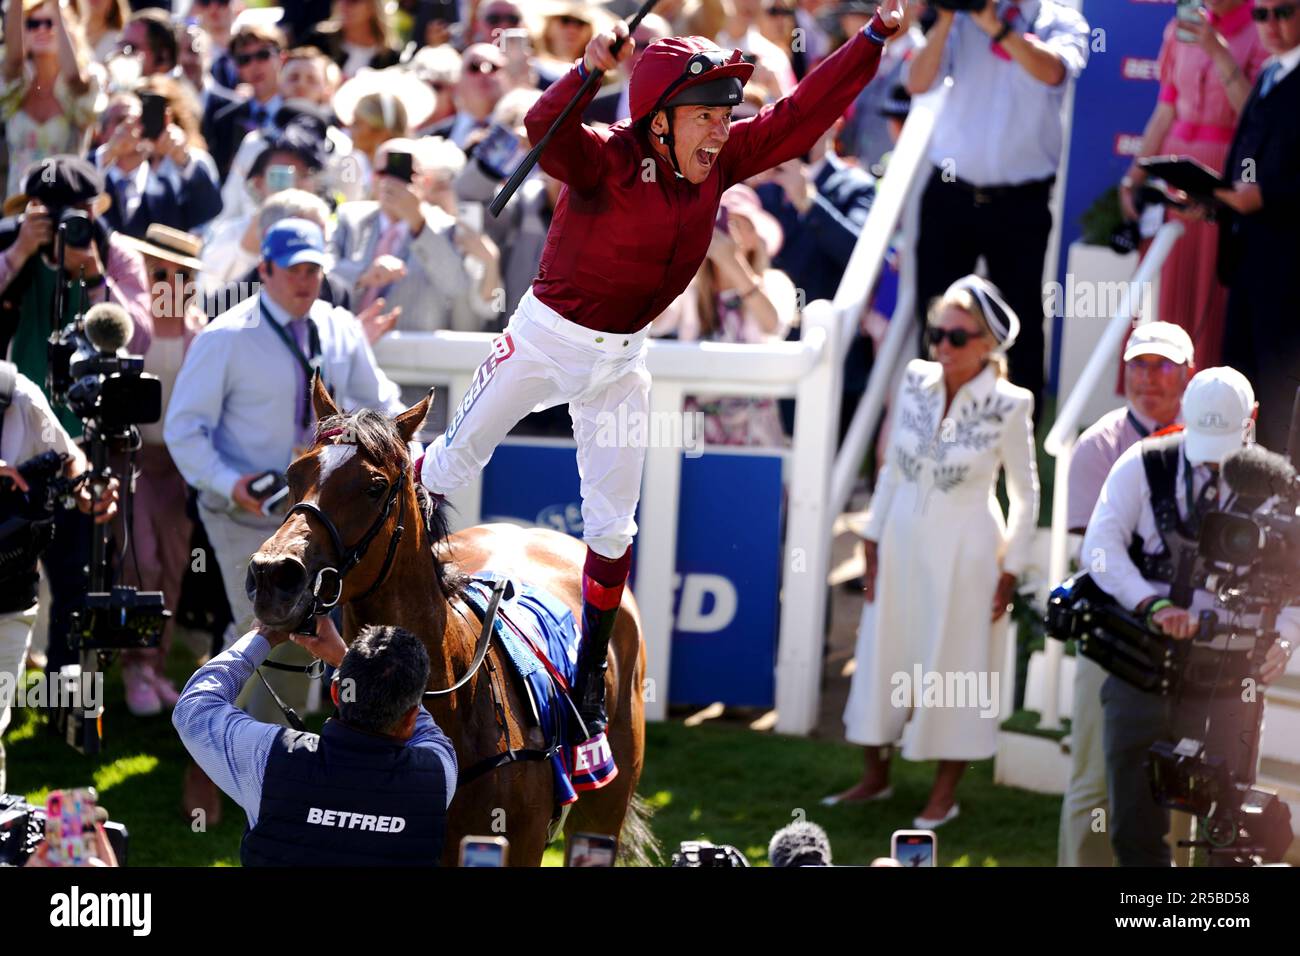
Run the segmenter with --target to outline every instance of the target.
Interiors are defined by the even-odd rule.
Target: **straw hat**
[[[115,235],[128,246],[144,255],[174,263],[192,272],[202,271],[203,265],[198,257],[204,242],[199,236],[161,224],[156,223],[150,225],[143,240],[119,232]]]

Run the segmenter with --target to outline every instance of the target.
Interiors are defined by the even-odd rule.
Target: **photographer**
[[[1011,381],[1031,390],[1041,411],[1044,380],[1043,265],[1052,224],[1050,198],[1061,157],[1063,134],[1061,115],[1069,78],[1078,76],[1088,60],[1088,24],[1079,13],[1054,0],[1030,0],[1019,5],[1002,0],[991,0],[980,9],[968,0],[942,0],[935,23],[909,64],[906,83],[913,97],[926,92],[947,74],[954,80],[943,109],[936,120],[928,155],[935,168],[922,198],[917,246],[917,310],[920,329],[932,300],[958,278],[973,271],[981,255],[987,263],[989,280],[1002,290],[1010,307],[1022,318],[1021,336],[1009,354]]]
[[[144,354],[151,342],[152,320],[143,262],[124,237],[113,235],[99,217],[108,204],[102,176],[88,161],[65,154],[34,163],[23,176],[23,192],[9,198],[4,209],[11,217],[0,222],[0,348],[32,382],[44,389],[48,368],[48,341],[51,331],[62,328],[91,305],[109,301],[126,309],[136,330],[126,349],[132,354]],[[86,591],[85,569],[90,557],[90,524],[78,511],[58,509],[55,518],[55,535],[64,543],[47,551],[42,562],[50,591],[47,666],[51,673],[76,659],[66,644],[71,611]],[[62,404],[54,410],[63,427],[76,438],[82,434],[82,423]],[[61,295],[62,315],[55,316],[55,302]]]
[[[32,490],[18,467],[49,450],[68,456],[63,469],[65,477],[74,478],[84,473],[88,463],[71,436],[59,423],[42,391],[30,380],[7,363],[0,363],[0,407],[5,406],[0,421],[0,521],[12,517],[16,508],[21,507],[16,498]],[[9,724],[10,694],[21,677],[30,637],[29,619],[25,613],[36,601],[36,554],[24,555],[15,561],[10,556],[10,542],[0,539],[0,549],[7,557],[0,566],[0,738]],[[114,478],[96,500],[85,483],[80,486],[76,500],[80,513],[93,515],[97,524],[111,520],[116,511],[118,485]],[[0,793],[5,792],[5,751],[0,743]],[[12,393],[4,386],[12,380]],[[54,547],[67,547],[62,541]]]
[[[396,627],[366,627],[348,648],[328,617],[317,617],[318,636],[290,635],[259,627],[192,675],[174,711],[173,722],[188,751],[211,778],[246,811],[249,826],[241,845],[241,861],[248,866],[391,865],[438,865],[445,833],[445,812],[454,795],[458,764],[452,743],[421,704],[430,668],[427,651],[415,635]],[[257,721],[234,706],[235,697],[273,648],[290,640],[337,669],[329,691],[339,713],[316,735]]]
[[[1095,583],[1127,610],[1144,615],[1149,628],[1181,641],[1197,635],[1200,612],[1214,607],[1214,595],[1198,581],[1179,580],[1175,568],[1187,567],[1185,550],[1195,545],[1204,516],[1215,509],[1247,511],[1247,503],[1236,500],[1220,474],[1220,463],[1248,442],[1256,406],[1251,384],[1235,369],[1221,367],[1204,370],[1193,377],[1183,394],[1184,429],[1138,443],[1120,457],[1105,482],[1084,539],[1082,558]],[[1191,737],[1204,742],[1208,756],[1222,758],[1238,782],[1254,781],[1262,703],[1236,687],[1215,695],[1166,697],[1141,690],[1113,675],[1102,684],[1103,736],[1110,807],[1108,831],[1119,866],[1168,866],[1172,855],[1163,838],[1169,826],[1168,812],[1154,798],[1145,765],[1150,747],[1158,741]],[[1284,638],[1269,648],[1257,681],[1268,685],[1284,672],[1293,643],[1300,630],[1295,610],[1287,608],[1277,621]],[[1220,637],[1192,648],[1226,656],[1243,646]],[[1176,584],[1180,592],[1195,587],[1190,601],[1173,592],[1183,605],[1169,600]],[[1245,630],[1254,622],[1237,620]]]

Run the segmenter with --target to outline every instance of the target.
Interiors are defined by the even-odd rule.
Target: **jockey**
[[[526,414],[564,402],[569,404],[577,447],[587,559],[584,567],[582,631],[576,686],[577,705],[590,739],[579,751],[578,760],[607,753],[605,698],[607,649],[628,574],[645,452],[644,429],[610,440],[611,423],[646,421],[650,380],[644,361],[648,326],[687,286],[707,254],[722,193],[729,187],[808,151],[850,104],[877,69],[885,39],[900,29],[902,0],[888,0],[867,26],[808,74],[794,92],[748,119],[731,122],[731,108],[739,104],[754,65],[700,37],[670,37],[647,45],[628,87],[631,118],[601,131],[581,124],[580,117],[597,90],[593,85],[556,133],[539,161],[543,169],[563,184],[536,278],[442,434],[429,446],[418,471],[427,489],[444,496],[472,481],[510,429]],[[538,143],[593,70],[610,71],[633,53],[630,39],[615,57],[610,47],[628,32],[621,23],[592,39],[582,60],[546,90],[525,118],[530,141]]]

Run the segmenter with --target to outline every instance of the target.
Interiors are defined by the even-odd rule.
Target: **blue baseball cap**
[[[288,218],[275,223],[264,235],[261,246],[261,257],[283,268],[306,262],[318,264],[323,268],[329,265],[330,258],[326,252],[323,233],[320,227],[309,220],[298,218]]]

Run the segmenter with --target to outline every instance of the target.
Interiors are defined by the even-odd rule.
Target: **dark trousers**
[[[1238,370],[1251,381],[1259,406],[1255,439],[1266,448],[1281,453],[1286,451],[1289,426],[1297,389],[1300,385],[1300,336],[1293,327],[1298,305],[1295,294],[1291,289],[1279,290],[1277,275],[1253,275],[1253,270],[1244,266],[1239,269],[1229,294],[1225,322],[1224,364]]]
[[[1045,382],[1042,272],[1052,221],[1050,207],[1051,181],[996,189],[979,195],[961,181],[945,183],[941,171],[936,167],[922,197],[917,248],[917,316],[922,335],[930,302],[943,294],[953,281],[974,272],[979,257],[986,259],[988,277],[1020,319],[1020,334],[1008,354],[1010,380],[1034,393],[1036,421],[1040,415]],[[928,346],[922,341],[921,356],[929,356]]]
[[[1259,713],[1263,702],[1243,703],[1239,697],[1180,699],[1143,692],[1112,675],[1102,684],[1101,697],[1104,719],[1103,740],[1110,811],[1107,826],[1118,867],[1171,866],[1171,852],[1163,839],[1170,826],[1169,811],[1158,804],[1152,794],[1146,764],[1148,749],[1158,741],[1189,737],[1204,741],[1208,756],[1225,758],[1237,782],[1253,782],[1258,746]],[[1207,713],[1210,717],[1208,733],[1205,728]]]

